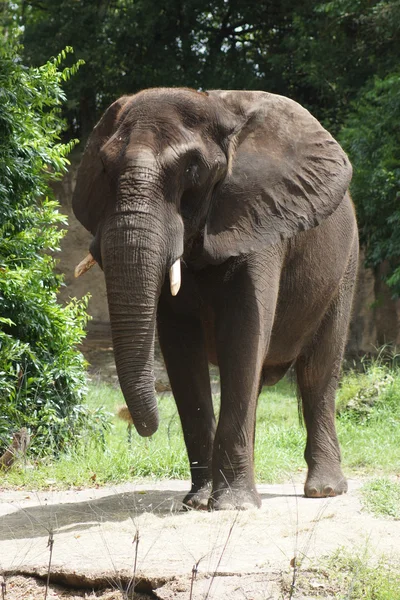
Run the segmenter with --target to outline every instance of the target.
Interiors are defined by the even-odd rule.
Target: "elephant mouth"
[[[181,282],[181,260],[182,259],[178,258],[169,269],[170,289],[172,296],[176,296],[180,290]],[[75,279],[83,275],[93,267],[97,262],[94,258],[90,252],[89,252],[87,256],[76,266],[74,271]]]

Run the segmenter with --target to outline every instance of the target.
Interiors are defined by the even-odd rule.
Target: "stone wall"
[[[89,324],[89,331],[100,331],[108,328],[109,319],[104,278],[100,268],[95,266],[81,278],[74,279],[74,268],[87,254],[92,237],[76,220],[72,212],[71,201],[79,157],[76,157],[63,181],[55,184],[55,194],[62,206],[62,212],[68,215],[69,225],[67,234],[62,242],[62,251],[59,256],[58,271],[64,273],[65,285],[60,294],[61,300],[66,302],[71,297],[81,297],[90,291],[89,312],[93,319]],[[363,268],[363,255],[361,251],[357,292],[355,300],[348,344],[348,354],[352,356],[375,352],[377,348],[387,343],[400,345],[400,300],[394,301],[391,297],[391,292],[382,279],[385,272],[385,265],[377,272]]]

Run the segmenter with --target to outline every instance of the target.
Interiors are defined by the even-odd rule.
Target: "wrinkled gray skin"
[[[192,488],[184,500],[188,507],[226,509],[260,506],[260,498],[255,488],[253,464],[256,402],[262,385],[274,385],[293,364],[296,370],[307,432],[305,456],[309,469],[304,492],[312,498],[344,493],[348,487],[340,466],[340,451],[336,434],[334,399],[347,332],[357,268],[358,240],[354,210],[347,192],[352,170],[344,151],[306,110],[290,99],[263,92],[229,91],[198,92],[186,89],[152,89],[119,99],[107,110],[89,138],[78,175],[73,201],[75,215],[94,237],[90,250],[105,272],[116,365],[121,387],[138,433],[144,437],[153,434],[159,425],[154,389],[153,354],[156,323],[170,381],[181,419],[192,475]],[[218,425],[214,419],[207,362],[218,364],[221,378],[221,410]],[[182,256],[182,286],[176,298],[171,296],[168,278],[169,267]]]

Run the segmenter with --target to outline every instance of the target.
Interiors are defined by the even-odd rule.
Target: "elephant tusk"
[[[181,267],[180,258],[175,261],[175,262],[172,266],[169,271],[170,283],[170,287],[172,296],[176,296],[178,294],[181,284]]]
[[[85,273],[96,264],[96,261],[91,254],[90,252],[75,268],[74,274],[76,278],[79,277]]]

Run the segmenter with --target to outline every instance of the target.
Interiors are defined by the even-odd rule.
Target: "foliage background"
[[[86,387],[84,358],[76,348],[84,334],[87,299],[72,301],[63,308],[57,301],[57,293],[63,280],[54,273],[55,260],[49,252],[56,250],[65,231],[59,225],[65,225],[65,218],[58,211],[49,183],[63,174],[69,165],[66,157],[74,142],[63,144],[58,141],[64,125],[60,115],[60,107],[65,98],[61,85],[76,71],[79,64],[60,70],[61,60],[66,58],[66,52],[38,67],[26,67],[21,63],[18,32],[11,18],[7,31],[1,30],[2,43],[0,47],[0,409],[0,450],[7,446],[12,432],[24,426],[33,433],[32,448],[35,453],[51,450],[57,452],[82,432],[82,426],[88,424],[89,413],[81,404]]]

